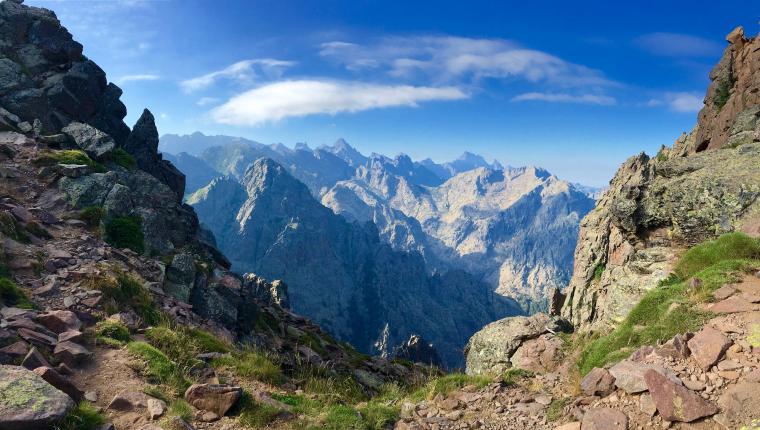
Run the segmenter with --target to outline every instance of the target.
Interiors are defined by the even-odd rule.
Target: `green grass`
[[[564,416],[564,409],[568,402],[567,397],[562,399],[554,399],[548,406],[546,410],[546,417],[547,421],[552,422],[558,421],[560,419]]]
[[[132,342],[127,345],[127,350],[134,356],[144,362],[145,366],[142,371],[149,381],[153,383],[165,385],[173,389],[176,394],[181,394],[189,387],[190,383],[183,373],[181,369],[162,352],[149,344],[144,342]]]
[[[102,173],[108,170],[101,164],[91,159],[84,151],[78,150],[61,150],[59,151],[47,150],[42,152],[34,162],[35,165],[40,166],[50,166],[58,164],[66,164],[85,165],[95,172]]]
[[[112,276],[99,276],[91,278],[87,281],[87,286],[91,289],[96,289],[101,291],[105,309],[110,314],[115,313],[125,309],[130,308],[148,324],[156,324],[160,319],[160,315],[153,302],[151,295],[147,290],[139,281],[123,272],[117,272]]]
[[[99,412],[97,408],[88,402],[85,401],[81,402],[65,416],[63,420],[55,425],[53,426],[54,430],[94,430],[106,422],[105,417]]]
[[[7,306],[10,306],[28,309],[32,309],[33,305],[29,300],[25,293],[14,283],[9,279],[0,277],[0,304]]]
[[[242,397],[231,410],[230,415],[238,415],[238,422],[247,428],[257,429],[265,426],[275,421],[282,411],[271,406],[255,402],[248,392],[244,392]]]
[[[142,231],[142,220],[138,215],[131,216],[117,217],[109,220],[105,223],[104,230],[105,235],[104,238],[106,242],[115,247],[120,248],[127,248],[132,250],[141,255],[145,251],[144,242],[144,235]]]
[[[118,148],[112,152],[109,157],[111,161],[118,165],[130,170],[135,168],[137,164],[133,156],[121,148]]]
[[[94,329],[94,332],[97,342],[110,346],[120,346],[131,341],[131,338],[129,330],[123,323],[113,320],[105,320],[97,323]]]
[[[418,402],[427,399],[431,399],[440,394],[444,396],[467,385],[472,385],[479,389],[486,386],[494,380],[490,376],[480,375],[468,375],[460,373],[453,373],[430,380],[426,384],[410,394],[410,398],[414,401]]]
[[[684,281],[699,272],[721,261],[728,260],[755,259],[760,259],[760,241],[752,238],[742,233],[729,233],[723,235],[717,239],[700,244],[687,251],[679,260],[674,269],[674,274]]]
[[[226,368],[238,376],[243,377],[248,377],[274,385],[278,385],[282,383],[284,378],[281,370],[269,355],[251,347],[247,347],[242,350],[233,352],[231,355],[218,358],[212,361],[212,366],[216,368]]]
[[[8,212],[2,211],[4,212],[0,212],[0,233],[18,242],[25,243],[29,243],[30,239],[22,225],[17,222],[15,218]]]
[[[697,306],[712,299],[712,292],[728,283],[739,281],[743,273],[760,268],[760,246],[757,241],[739,233],[731,233],[692,248],[683,255],[675,267],[675,274],[664,281],[656,288],[646,293],[621,324],[610,333],[591,341],[582,351],[578,363],[579,371],[583,376],[593,369],[625,359],[637,348],[667,340],[678,334],[699,329],[713,315]],[[702,280],[698,287],[691,287],[688,281],[693,277]]]
[[[101,207],[95,206],[90,206],[84,208],[79,212],[78,217],[81,221],[85,222],[90,228],[95,228],[99,227],[101,222],[105,215],[105,209]]]
[[[142,392],[150,396],[163,401],[168,404],[171,402],[171,397],[165,390],[158,386],[149,386],[142,389]]]
[[[177,399],[169,403],[169,408],[167,414],[168,417],[173,417],[177,416],[181,418],[186,421],[191,421],[193,417],[194,413],[192,406],[188,402],[183,399]]]
[[[533,376],[533,372],[517,368],[512,368],[503,373],[500,380],[507,385],[515,385],[520,379],[527,378]]]
[[[601,263],[600,263],[595,267],[594,272],[594,281],[599,282],[605,270],[605,265]]]

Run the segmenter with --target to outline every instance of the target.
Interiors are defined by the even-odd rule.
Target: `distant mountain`
[[[184,152],[175,155],[167,153],[162,154],[164,159],[171,162],[182,172],[186,175],[186,190],[193,191],[205,186],[215,178],[222,175],[217,171],[201,159]]]
[[[543,309],[551,289],[564,287],[570,278],[579,221],[594,205],[595,190],[562,181],[544,169],[533,167],[503,167],[498,161],[488,162],[481,156],[466,152],[455,161],[439,164],[428,159],[417,163],[404,154],[392,158],[379,154],[363,155],[341,138],[332,145],[312,149],[302,144],[292,149],[280,144],[266,145],[230,137],[213,136],[208,139],[212,143],[227,142],[223,146],[207,147],[199,157],[215,170],[242,183],[247,168],[259,158],[268,158],[278,163],[295,178],[306,185],[315,199],[348,221],[374,224],[382,240],[397,251],[418,252],[424,259],[429,273],[445,272],[453,268],[463,269],[491,286],[493,291],[518,299],[527,310]],[[189,140],[202,141],[204,136],[196,132]],[[209,146],[201,141],[195,146]]]
[[[282,279],[288,284],[292,307],[297,312],[308,315],[338,337],[351,343],[366,352],[370,352],[379,338],[387,335],[388,345],[400,344],[414,334],[419,334],[433,342],[447,366],[462,365],[462,349],[469,336],[489,322],[504,316],[517,314],[521,311],[515,302],[494,293],[491,287],[461,270],[450,270],[430,275],[425,261],[419,254],[395,250],[381,239],[374,224],[349,221],[319,203],[306,186],[291,175],[287,169],[270,159],[262,158],[252,162],[239,181],[231,176],[216,179],[187,199],[204,223],[215,235],[218,245],[230,259],[237,270],[253,272],[270,279]]]

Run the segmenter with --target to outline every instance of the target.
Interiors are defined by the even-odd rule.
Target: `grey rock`
[[[45,430],[63,418],[70,409],[74,407],[74,403],[71,398],[51,385],[35,373],[21,367],[2,365],[0,369],[0,408],[0,428],[8,430]]]
[[[98,160],[104,160],[117,148],[116,143],[111,136],[87,124],[77,122],[73,122],[62,129],[62,132],[71,138],[79,148],[85,151],[92,158]]]

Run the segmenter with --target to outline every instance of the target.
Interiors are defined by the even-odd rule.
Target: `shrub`
[[[132,341],[129,330],[124,324],[118,321],[110,320],[105,320],[97,323],[95,329],[96,340],[101,342],[110,346],[119,345]]]
[[[0,277],[0,304],[7,306],[11,306],[28,309],[33,308],[33,305],[29,300],[24,292],[14,283],[9,279]]]
[[[110,154],[110,160],[116,164],[130,170],[135,168],[137,164],[133,156],[121,148],[118,148]]]
[[[94,228],[99,227],[101,222],[105,215],[105,209],[101,207],[95,206],[90,206],[82,209],[79,213],[78,218],[82,221],[86,223],[89,227]]]
[[[221,357],[213,360],[212,365],[215,367],[226,367],[236,375],[242,377],[252,377],[260,381],[266,382],[275,385],[279,385],[283,380],[283,376],[280,369],[268,355],[257,350],[251,347],[247,347],[240,351],[235,352],[228,356]]]
[[[110,277],[106,276],[100,276],[91,278],[87,281],[89,289],[96,289],[102,291],[102,297],[105,303],[105,310],[109,313],[116,313],[126,308],[130,308],[149,324],[154,324],[158,322],[160,318],[160,314],[154,305],[152,298],[148,292],[137,280],[122,272],[116,272],[114,276]]]
[[[128,351],[136,357],[142,360],[145,364],[143,372],[150,381],[154,383],[166,385],[174,389],[176,393],[183,393],[189,387],[190,383],[178,367],[164,353],[147,343],[143,342],[132,342],[127,345]]]
[[[85,401],[81,402],[64,417],[62,421],[52,427],[56,430],[94,430],[98,428],[106,421],[96,407]]]
[[[68,164],[85,165],[89,167],[92,171],[100,173],[105,172],[106,168],[101,164],[91,159],[84,151],[78,150],[63,150],[57,151],[47,150],[41,152],[37,159],[33,162],[36,166],[49,166],[57,164]]]
[[[760,259],[760,241],[752,238],[742,233],[729,233],[721,236],[716,240],[705,242],[694,247],[687,251],[679,260],[675,267],[674,272],[681,280],[685,280],[691,277],[698,272],[721,261],[736,259]]]
[[[144,244],[144,237],[141,226],[142,222],[141,218],[137,215],[133,216],[116,217],[105,222],[105,241],[111,245],[118,248],[128,248],[140,254],[145,251]]]
[[[733,84],[732,79],[722,79],[718,81],[718,85],[713,100],[719,111],[726,104],[730,97],[730,92],[732,88]]]

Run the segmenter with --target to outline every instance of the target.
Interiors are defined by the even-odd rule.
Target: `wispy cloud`
[[[689,57],[706,57],[719,54],[722,50],[723,46],[715,41],[691,35],[675,33],[656,32],[642,35],[634,40],[634,44],[643,49],[653,54],[662,56],[688,58]]]
[[[552,93],[530,92],[517,95],[510,100],[514,102],[531,101],[537,101],[557,103],[569,103],[586,104],[610,106],[616,104],[615,98],[606,95],[588,94],[575,95],[563,93]]]
[[[127,75],[121,76],[115,79],[116,84],[125,84],[130,82],[141,81],[155,81],[160,79],[160,76],[153,74],[136,74],[132,75]]]
[[[205,106],[217,103],[220,99],[213,97],[201,97],[196,103],[196,105],[201,106]]]
[[[650,99],[645,105],[649,107],[666,107],[670,110],[683,113],[689,113],[698,112],[704,105],[703,98],[696,93],[686,92],[667,92],[661,97]]]
[[[193,92],[204,89],[209,87],[218,81],[223,79],[235,81],[241,83],[252,83],[254,79],[257,75],[256,68],[269,77],[275,77],[280,76],[282,69],[293,66],[295,62],[266,58],[239,61],[223,69],[192,78],[181,82],[181,86],[185,92]]]
[[[290,117],[300,117],[317,114],[335,114],[345,112],[357,112],[373,109],[400,106],[416,107],[421,102],[440,100],[455,100],[467,98],[468,94],[455,87],[428,87],[404,85],[385,85],[340,81],[318,80],[293,80],[267,84],[245,92],[231,99],[222,105],[212,110],[211,115],[214,120],[223,124],[252,126],[275,121]]]
[[[572,63],[545,52],[524,48],[512,41],[501,39],[482,39],[446,36],[419,36],[415,37],[385,37],[365,45],[341,41],[331,41],[321,45],[320,55],[338,62],[350,70],[357,71],[372,69],[381,70],[391,76],[407,78],[424,77],[438,83],[485,78],[515,78],[537,83],[544,83],[564,87],[618,85],[599,71],[582,65]]]

